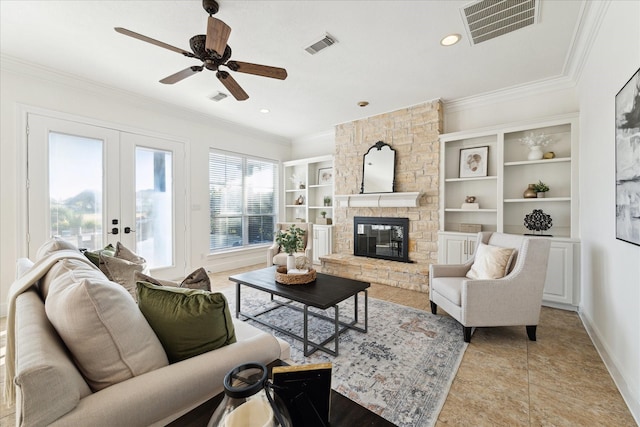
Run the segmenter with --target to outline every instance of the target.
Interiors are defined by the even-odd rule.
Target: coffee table
[[[280,284],[275,281],[276,266],[230,276],[228,279],[236,283],[236,318],[242,316],[262,324],[302,342],[304,355],[309,356],[319,349],[335,357],[339,354],[339,335],[349,329],[366,333],[368,326],[368,298],[367,289],[371,285],[366,282],[319,273],[315,281],[307,284],[291,285]],[[303,337],[264,320],[259,316],[282,307],[287,307],[303,312]],[[246,313],[241,310],[241,290],[242,286],[253,288],[270,294],[272,300],[276,305],[257,313]],[[310,341],[308,334],[308,320],[310,315],[326,320],[332,321],[334,325],[334,333],[329,337],[320,343]],[[351,297],[354,297],[354,315],[353,320],[346,322],[340,320],[338,304]],[[364,292],[364,327],[358,326],[358,295]],[[334,318],[308,310],[310,306],[325,310],[330,308],[334,310]],[[334,340],[334,349],[328,348],[327,344]],[[278,296],[286,299],[286,301],[275,300],[273,296]],[[292,302],[301,303],[303,307],[292,304]]]
[[[382,427],[394,427],[394,424],[332,389],[331,392],[330,427],[348,427],[359,426]],[[167,425],[167,427],[199,427],[206,426],[216,408],[221,403],[224,396],[224,391],[186,414]],[[282,366],[287,364],[280,360],[276,360],[268,365],[269,373],[274,366]]]

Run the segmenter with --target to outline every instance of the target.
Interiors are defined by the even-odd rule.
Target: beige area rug
[[[249,320],[252,324],[289,342],[292,349],[292,360],[299,364],[331,362],[333,366],[332,379],[332,388],[399,426],[406,427],[420,427],[433,426],[443,405],[467,345],[462,339],[459,323],[448,316],[437,316],[427,312],[385,301],[369,298],[369,317],[368,334],[350,330],[340,336],[338,357],[319,351],[308,357],[303,356],[302,343],[263,325]],[[289,308],[280,308],[264,315],[264,319],[301,336],[303,313]],[[271,304],[268,294],[251,290],[245,287],[242,291],[242,312],[256,313],[265,309]],[[333,323],[310,316],[310,340],[321,342],[333,334]],[[339,306],[341,320],[349,320],[353,315],[353,297]],[[235,312],[235,290],[225,292],[231,308]],[[359,321],[364,320],[363,303],[360,297]],[[332,310],[321,313],[333,316]],[[327,345],[333,350],[333,341]]]

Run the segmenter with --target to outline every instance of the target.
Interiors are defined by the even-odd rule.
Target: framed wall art
[[[333,169],[334,168],[331,167],[327,168],[322,168],[318,169],[318,184],[320,185],[329,184],[333,183]]]
[[[459,178],[487,177],[488,165],[488,154],[489,146],[481,146],[483,147],[466,148],[460,150],[460,159]]]
[[[635,73],[616,95],[615,100],[615,159],[616,166],[615,170],[616,200],[616,239],[640,246],[640,68]]]

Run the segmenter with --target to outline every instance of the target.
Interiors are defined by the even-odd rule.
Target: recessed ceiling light
[[[445,36],[440,42],[441,45],[446,46],[450,46],[455,44],[459,42],[461,38],[461,34],[452,34]]]
[[[265,108],[264,108],[260,110],[260,112],[265,114],[270,112],[270,110]]]
[[[369,105],[369,102],[365,101],[361,101],[356,104],[360,107],[365,107]]]

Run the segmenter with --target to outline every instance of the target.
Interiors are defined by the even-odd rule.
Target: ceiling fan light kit
[[[282,68],[230,60],[232,52],[231,48],[227,43],[230,35],[231,29],[225,22],[211,16],[219,11],[219,4],[214,0],[203,0],[203,7],[210,16],[207,21],[207,34],[193,36],[189,42],[192,53],[168,44],[120,27],[116,27],[115,31],[128,36],[181,54],[187,57],[196,58],[202,61],[202,65],[189,67],[159,81],[164,84],[174,84],[205,69],[216,72],[216,76],[229,92],[239,101],[249,99],[248,95],[228,72],[220,69],[220,67],[225,67],[232,71],[283,80],[288,76],[286,70]]]

